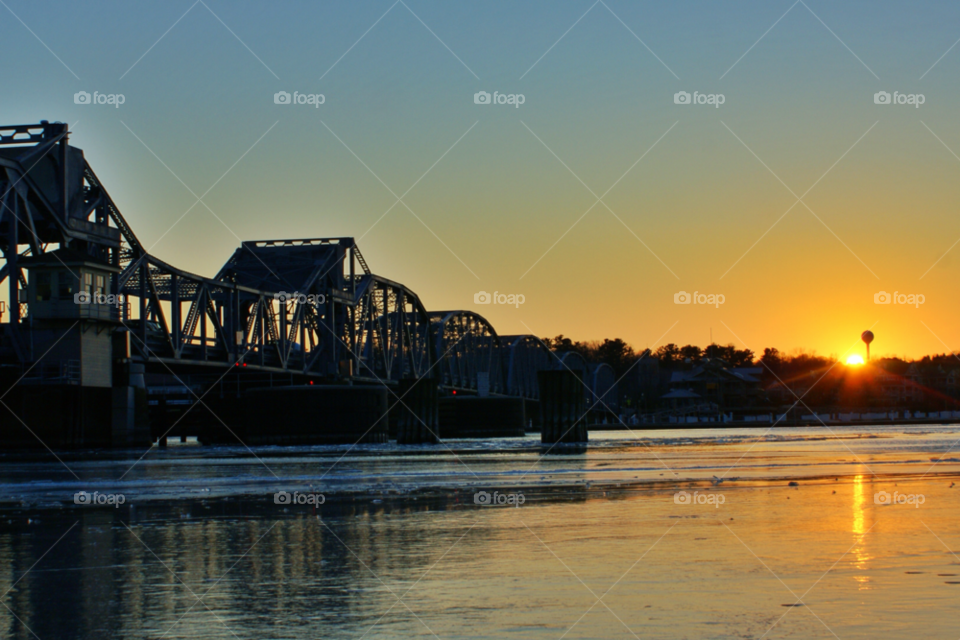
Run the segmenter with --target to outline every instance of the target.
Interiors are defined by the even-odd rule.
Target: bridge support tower
[[[537,375],[538,379],[541,420],[541,441],[546,444],[565,443],[584,443],[588,441],[588,436],[583,382],[578,374],[569,370],[539,371]]]

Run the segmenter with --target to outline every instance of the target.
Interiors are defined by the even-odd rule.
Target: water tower
[[[870,357],[870,344],[874,338],[874,334],[869,330],[862,332],[861,339],[866,345],[866,350],[867,360],[869,363]]]

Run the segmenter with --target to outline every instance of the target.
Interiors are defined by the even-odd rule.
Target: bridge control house
[[[91,172],[87,173],[82,151],[66,144],[66,125],[44,122],[37,125],[0,128],[0,248],[5,262],[0,277],[8,293],[9,316],[0,326],[0,379],[7,408],[0,408],[0,447],[54,447],[123,446],[149,443],[145,409],[136,421],[136,392],[130,385],[129,367],[117,369],[117,360],[127,355],[124,342],[118,339],[122,311],[113,290],[119,273],[120,229],[109,224],[105,197]]]
[[[116,298],[109,295],[111,274],[119,273],[119,268],[97,261],[92,257],[70,249],[62,249],[23,259],[18,262],[30,272],[28,286],[25,292],[28,314],[26,319],[31,329],[31,348],[37,355],[44,354],[39,373],[52,370],[56,373],[55,379],[90,388],[108,388],[112,386],[111,332],[119,325],[120,312],[118,304],[106,304],[106,300]]]
[[[51,446],[69,446],[81,443],[85,446],[113,446],[134,443],[133,425],[117,424],[117,419],[132,411],[132,390],[125,385],[114,389],[114,332],[121,327],[119,298],[111,293],[111,279],[121,270],[80,251],[65,248],[35,256],[22,258],[18,264],[26,270],[28,283],[20,296],[26,312],[23,322],[29,327],[28,360],[36,364],[26,370],[18,386],[22,422]]]

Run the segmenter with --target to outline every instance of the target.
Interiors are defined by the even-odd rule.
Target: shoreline
[[[628,424],[617,423],[590,425],[587,431],[626,431],[657,430],[709,429],[748,428],[775,428],[841,426],[846,427],[920,426],[927,425],[944,427],[958,424],[958,420],[943,418],[919,418],[917,419],[897,419],[884,421],[872,420],[852,421],[799,419],[764,422],[755,421],[697,422],[667,422]],[[535,430],[526,432],[530,434],[539,432]]]

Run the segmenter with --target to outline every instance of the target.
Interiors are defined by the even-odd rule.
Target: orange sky
[[[618,20],[600,6],[557,41],[583,11],[571,5],[425,5],[422,16],[449,51],[407,11],[389,12],[363,40],[356,41],[387,6],[282,7],[270,21],[251,11],[224,16],[249,50],[205,12],[191,13],[146,55],[140,35],[178,18],[161,5],[96,14],[79,7],[52,18],[22,6],[24,21],[42,25],[69,71],[25,30],[13,29],[8,45],[36,52],[27,65],[10,70],[4,119],[14,122],[63,119],[139,237],[160,258],[200,274],[213,275],[243,239],[355,236],[373,271],[415,289],[428,309],[470,308],[488,317],[500,333],[564,334],[580,341],[619,336],[638,348],[715,341],[761,350],[766,347],[844,354],[867,327],[875,331],[874,355],[918,356],[960,348],[960,248],[951,249],[960,237],[960,124],[956,117],[960,48],[948,53],[960,8],[934,3],[908,7],[834,6],[817,13],[836,35],[799,5],[758,42],[784,10],[764,3],[738,11],[707,5],[694,13],[679,6],[617,7]],[[127,22],[136,28],[107,51],[86,47],[84,24]],[[70,97],[79,90],[125,93],[122,108],[75,105]],[[320,108],[274,104],[275,91],[323,92]],[[523,106],[477,105],[473,97],[478,91],[524,94]],[[925,94],[922,107],[874,104],[878,91]],[[479,291],[524,295],[521,308],[473,304]],[[673,304],[679,291],[724,295],[720,308]],[[674,104],[675,92],[723,93],[723,106]],[[924,295],[920,308],[872,301],[879,291]],[[924,38],[893,38],[903,30],[925,33]]]

